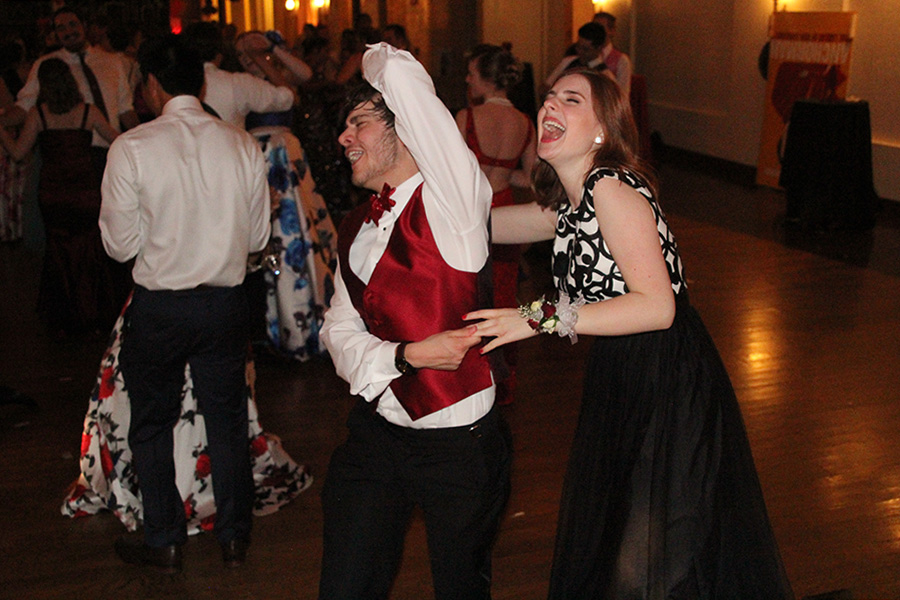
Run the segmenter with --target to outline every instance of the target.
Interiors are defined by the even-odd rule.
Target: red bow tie
[[[365,221],[367,223],[371,221],[378,225],[380,219],[384,212],[388,211],[397,203],[389,197],[396,190],[385,183],[380,194],[372,194],[370,201],[369,211]]]

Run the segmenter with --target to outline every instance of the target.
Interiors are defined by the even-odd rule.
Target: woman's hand
[[[503,345],[522,340],[537,334],[523,317],[519,314],[518,309],[510,308],[502,309],[485,309],[472,312],[463,316],[463,320],[471,320],[484,319],[475,324],[477,334],[483,337],[494,337],[491,341],[482,348],[481,353],[483,354]]]

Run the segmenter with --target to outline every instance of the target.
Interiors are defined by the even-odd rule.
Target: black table
[[[838,101],[798,100],[793,107],[784,146],[782,167],[779,183],[786,191],[788,222],[797,223],[805,227],[819,229],[867,229],[873,226],[879,201],[873,185],[870,119],[868,102],[862,101]]]

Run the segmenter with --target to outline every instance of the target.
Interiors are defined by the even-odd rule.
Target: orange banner
[[[855,32],[856,12],[777,12],[772,15],[770,36],[765,109],[757,172],[757,184],[778,188],[784,140],[794,102],[799,99],[831,99],[840,100],[846,97],[852,42]]]

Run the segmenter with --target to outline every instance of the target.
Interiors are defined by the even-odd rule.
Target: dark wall
[[[453,113],[466,105],[466,87],[465,80],[467,68],[465,61],[465,54],[480,41],[480,25],[477,0],[433,0],[431,4],[431,24],[432,64],[427,66],[433,78],[437,92]]]

